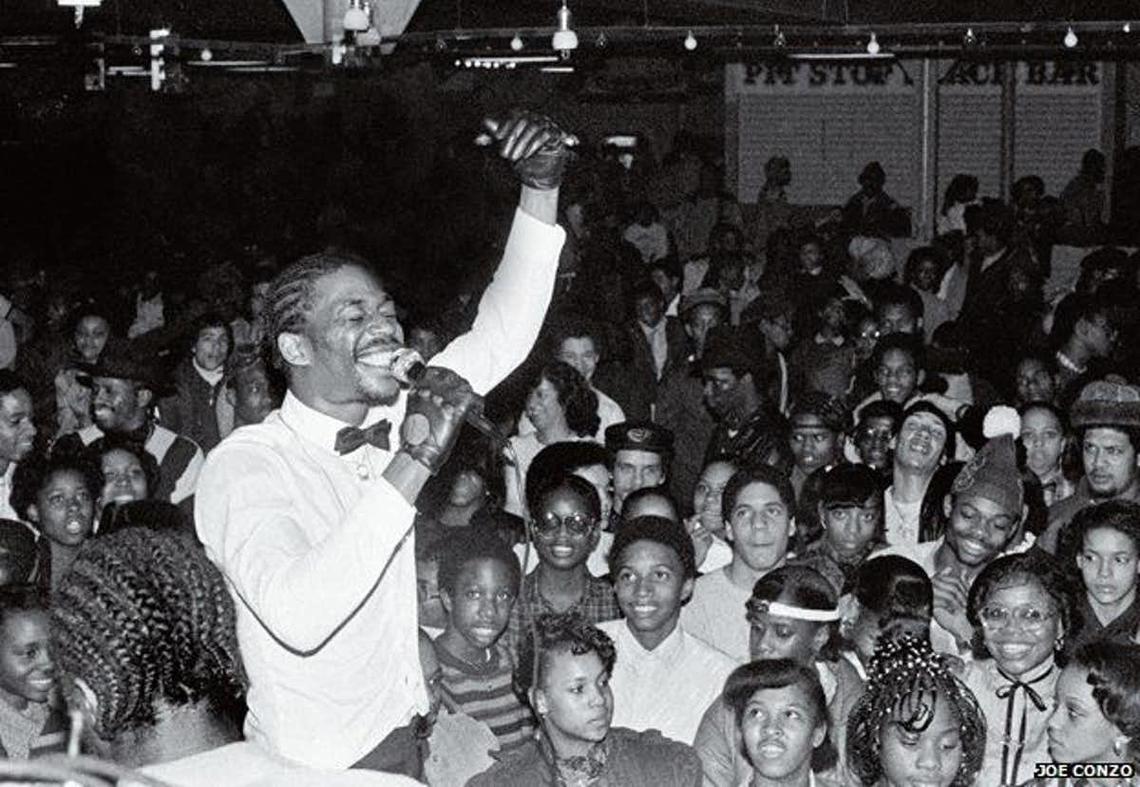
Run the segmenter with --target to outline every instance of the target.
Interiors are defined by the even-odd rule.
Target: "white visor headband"
[[[775,602],[757,602],[758,611],[764,611],[772,615],[813,622],[834,622],[841,619],[841,615],[838,609],[823,610],[811,609]]]

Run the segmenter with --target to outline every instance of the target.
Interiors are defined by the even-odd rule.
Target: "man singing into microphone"
[[[195,511],[198,533],[209,555],[226,576],[237,608],[239,643],[249,682],[246,737],[287,758],[312,767],[338,769],[354,767],[419,776],[421,766],[411,722],[429,706],[418,654],[414,546],[411,532],[416,494],[445,460],[475,395],[493,387],[526,357],[537,335],[551,296],[564,232],[555,224],[558,188],[567,156],[567,136],[546,117],[517,112],[504,122],[486,121],[502,157],[510,162],[522,183],[520,199],[502,261],[482,300],[472,329],[435,357],[410,394],[403,393],[391,370],[393,353],[404,344],[395,306],[381,284],[359,260],[326,253],[303,258],[280,274],[269,289],[269,336],[289,381],[283,405],[261,424],[237,430],[212,452],[199,478]]]

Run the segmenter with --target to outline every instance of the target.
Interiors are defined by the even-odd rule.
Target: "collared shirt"
[[[654,364],[656,378],[660,379],[665,364],[668,356],[668,348],[666,328],[667,320],[663,317],[656,326],[647,326],[639,321],[638,324],[649,345]]]
[[[513,606],[508,623],[507,635],[512,654],[517,656],[519,647],[525,637],[530,637],[529,630],[533,618],[545,614],[575,612],[588,622],[595,625],[607,621],[620,619],[622,615],[612,586],[608,581],[592,575],[588,576],[584,593],[572,606],[564,610],[556,610],[538,589],[537,572],[532,572],[525,577],[521,594]]]
[[[985,758],[977,782],[978,787],[997,787],[1020,784],[1032,777],[1035,763],[1050,761],[1047,736],[1047,723],[1054,705],[1054,689],[1060,670],[1050,658],[1017,680],[1027,687],[1014,688],[1016,682],[1001,672],[995,660],[977,661],[966,664],[962,678],[977,700],[985,716],[986,732]],[[1033,692],[1044,707],[1039,707],[1029,691]]]
[[[1046,506],[1051,506],[1055,503],[1062,501],[1073,495],[1076,490],[1076,483],[1067,478],[1059,467],[1052,470],[1045,478],[1039,478],[1045,500]]]
[[[1093,498],[1086,476],[1077,482],[1074,492],[1068,497],[1050,506],[1048,510],[1048,525],[1038,540],[1041,547],[1052,554],[1056,553],[1061,544],[1061,535],[1078,512],[1091,505],[1097,505],[1111,499],[1119,499],[1140,502],[1140,482],[1135,482],[1114,498]]]
[[[1066,643],[1066,653],[1075,653],[1082,645],[1096,641],[1105,641],[1123,644],[1132,644],[1140,630],[1140,593],[1124,611],[1106,625],[1101,623],[1092,607],[1086,592],[1081,599],[1081,610],[1082,628],[1069,637]]]
[[[408,777],[365,770],[352,770],[340,772],[310,769],[267,751],[251,742],[241,741],[171,761],[146,766],[141,772],[167,783],[184,787],[214,787],[221,784],[230,787],[335,787],[415,787],[421,783]],[[122,787],[142,787],[135,781],[122,781]]]
[[[9,318],[13,307],[12,303],[2,295],[0,295],[0,369],[7,369],[15,367],[18,350],[18,344],[13,324]]]
[[[893,485],[884,491],[884,524],[885,538],[888,545],[895,546],[913,545],[918,543],[922,500],[911,503],[903,503],[894,498]]]
[[[6,471],[0,477],[0,518],[16,520],[20,519],[10,502],[10,497],[12,489],[12,481],[17,463],[10,461]]]
[[[638,730],[656,729],[669,738],[686,743],[693,742],[700,720],[699,710],[707,707],[721,694],[727,677],[737,665],[733,659],[686,632],[680,624],[653,650],[646,650],[632,633],[626,620],[614,620],[598,626],[614,641],[617,656],[610,684],[614,697],[613,725]]]
[[[249,681],[246,737],[281,755],[314,767],[346,768],[363,758],[393,730],[429,707],[419,662],[412,506],[381,476],[394,454],[367,444],[345,456],[334,452],[335,435],[346,424],[312,409],[288,393],[281,407],[260,424],[237,430],[211,453],[200,478],[195,513],[198,533],[211,559],[222,569],[236,601],[239,644]],[[479,393],[490,389],[526,357],[539,330],[552,292],[563,231],[534,219],[518,210],[499,270],[484,294],[471,332],[454,340],[433,362],[456,371]],[[397,427],[403,420],[407,397],[402,392],[393,404],[371,408],[361,426],[387,419]]]
[[[1002,258],[1007,252],[1007,248],[1004,248],[994,253],[983,258],[979,266],[979,271],[985,271]]]

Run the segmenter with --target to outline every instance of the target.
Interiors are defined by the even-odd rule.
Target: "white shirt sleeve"
[[[203,452],[199,447],[183,472],[176,482],[170,498],[173,504],[178,504],[195,493],[200,473],[205,459]]]
[[[236,594],[281,645],[304,656],[316,652],[356,613],[378,586],[384,568],[413,521],[414,510],[387,481],[378,478],[321,539],[299,519],[294,502],[298,482],[284,458],[269,447],[229,442],[218,447],[201,475],[196,503],[198,533],[215,563],[222,567]]]
[[[516,213],[502,260],[492,281],[484,293],[472,329],[454,340],[433,360],[431,364],[454,370],[468,381],[476,393],[485,394],[515,369],[528,355],[541,328],[552,293],[565,232],[561,227],[545,224],[520,209]]]

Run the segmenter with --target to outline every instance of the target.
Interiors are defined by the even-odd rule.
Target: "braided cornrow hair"
[[[304,328],[307,312],[311,310],[314,285],[317,279],[347,266],[357,266],[370,271],[368,263],[362,258],[338,251],[317,253],[301,258],[280,272],[271,282],[266,297],[266,310],[268,325],[265,340],[269,342],[274,365],[279,369],[286,370],[286,365],[277,348],[277,338],[282,332],[298,333]]]
[[[104,739],[154,723],[156,702],[163,700],[175,707],[207,699],[224,712],[242,695],[244,680],[236,637],[234,605],[219,571],[190,537],[179,533],[138,528],[128,528],[89,543],[76,560],[52,601],[52,644],[57,664],[64,673],[83,680],[97,698],[97,730]]]
[[[961,759],[952,787],[967,787],[973,783],[982,766],[986,733],[985,718],[972,693],[950,670],[942,654],[934,652],[927,641],[904,636],[882,640],[870,662],[866,690],[848,716],[846,749],[850,767],[864,785],[878,784],[882,777],[881,736],[886,724],[895,722],[909,732],[921,732],[928,727],[934,717],[937,701],[949,702],[959,723]]]

